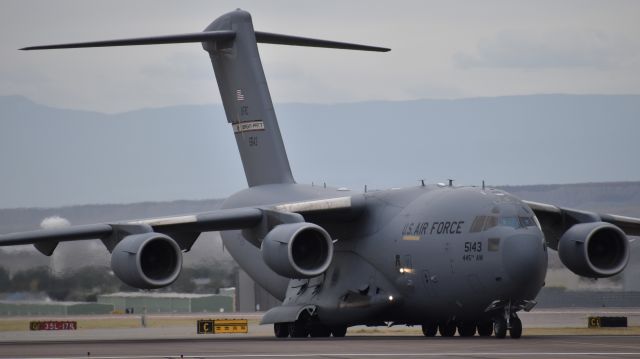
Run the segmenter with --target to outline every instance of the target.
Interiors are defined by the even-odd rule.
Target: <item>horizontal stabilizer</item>
[[[279,34],[256,31],[255,34],[257,43],[263,43],[285,45],[316,47],[353,50],[384,52],[391,51],[387,48],[386,48],[363,45],[325,40],[301,37]]]
[[[169,35],[149,37],[133,38],[61,44],[34,46],[22,48],[19,50],[34,50],[57,49],[79,48],[102,47],[146,45],[185,43],[193,43],[213,41],[224,41],[233,40],[236,36],[235,31],[227,30],[220,30],[218,31],[207,31],[196,33]],[[364,45],[309,38],[264,32],[256,31],[255,36],[258,43],[329,48],[368,51],[387,52],[391,49],[386,48]]]
[[[77,48],[100,47],[122,46],[143,45],[168,44],[179,43],[188,43],[214,41],[222,41],[235,39],[235,31],[225,31],[209,31],[194,33],[171,35],[148,37],[110,40],[87,42],[59,44],[38,46],[26,47],[19,50],[33,50],[54,49]]]

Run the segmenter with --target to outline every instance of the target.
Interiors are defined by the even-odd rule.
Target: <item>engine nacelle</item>
[[[331,263],[333,255],[333,243],[329,234],[321,227],[311,223],[302,222],[298,223],[281,224],[275,227],[267,234],[261,245],[262,257],[266,264],[275,272],[287,278],[310,278],[321,274],[326,271]]]
[[[610,277],[619,273],[626,267],[629,259],[629,244],[625,233],[615,225],[603,222],[580,223],[573,226],[563,234],[558,245],[558,254],[563,264],[573,272],[581,276],[596,278]]]
[[[117,277],[125,283],[133,287],[143,289],[152,289],[167,286],[176,280],[181,270],[182,264],[182,253],[179,246],[172,238],[160,233],[141,233],[127,236],[117,244],[112,252],[111,267]]]

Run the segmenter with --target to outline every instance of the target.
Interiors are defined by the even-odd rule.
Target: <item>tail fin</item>
[[[384,48],[284,35],[254,31],[250,14],[240,9],[221,16],[210,24],[203,32],[199,33],[89,42],[28,47],[23,50],[142,45],[195,42],[201,42],[204,48],[210,55],[228,122],[232,125],[249,187],[266,184],[294,182],[260,59],[257,46],[257,42],[274,44],[385,52],[390,50]]]

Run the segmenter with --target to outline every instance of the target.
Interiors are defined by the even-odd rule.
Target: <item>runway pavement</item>
[[[640,358],[640,309],[596,309],[542,310],[521,315],[525,328],[523,337],[519,340],[474,337],[470,338],[425,338],[418,327],[369,328],[363,327],[350,328],[346,338],[277,339],[273,337],[271,326],[258,326],[255,318],[250,317],[249,334],[199,335],[195,334],[195,325],[139,328],[101,329],[86,329],[52,332],[8,331],[0,332],[0,358],[137,358],[277,358],[282,357],[321,358],[358,358],[369,357],[400,358],[431,357],[464,358],[556,358],[560,357],[579,358],[605,357],[610,358]],[[591,330],[586,328],[586,318],[590,315],[627,315],[633,328]],[[584,333],[591,335],[575,335]]]
[[[388,358],[442,357],[453,358],[584,358],[640,358],[640,336],[527,336],[518,340],[472,337],[474,338],[444,337],[427,338],[416,336],[349,336],[344,338],[282,339],[267,337],[212,338],[206,339],[89,341],[79,342],[48,342],[9,344],[0,344],[0,352],[3,357],[20,358],[137,358],[280,358],[284,357],[317,358],[361,358],[365,357]]]

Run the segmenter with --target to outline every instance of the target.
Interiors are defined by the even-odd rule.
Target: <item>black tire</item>
[[[507,329],[507,324],[505,320],[503,319],[499,319],[495,321],[494,322],[494,328],[493,326],[495,337],[501,339],[502,339],[506,337]]]
[[[480,321],[477,325],[477,331],[479,336],[486,337],[491,336],[493,333],[493,324],[491,320],[482,320],[484,321]]]
[[[471,337],[475,335],[476,331],[476,324],[477,323],[473,322],[464,321],[459,323],[457,329],[458,327],[458,332],[461,337]]]
[[[425,323],[427,324],[422,324],[422,331],[425,337],[433,337],[437,334],[438,328],[438,327],[437,323]]]
[[[453,337],[455,334],[456,330],[456,326],[455,322],[451,321],[447,321],[449,322],[441,323],[438,325],[438,329],[442,337]]]
[[[274,323],[274,333],[277,338],[285,338],[289,337],[289,323]]]
[[[288,328],[289,336],[292,338],[306,338],[309,334],[309,332],[305,324],[307,324],[305,322],[301,321],[297,321],[295,322],[289,323]]]
[[[338,326],[336,327],[332,327],[331,329],[331,333],[333,336],[334,337],[343,337],[345,336],[347,331],[347,327],[345,326]]]
[[[315,323],[311,328],[310,332],[310,336],[313,337],[329,337],[331,334],[331,329],[328,327],[320,323]]]
[[[518,339],[521,337],[522,333],[522,323],[520,319],[516,316],[515,316],[510,319],[510,323],[509,333],[511,338],[514,339]]]

